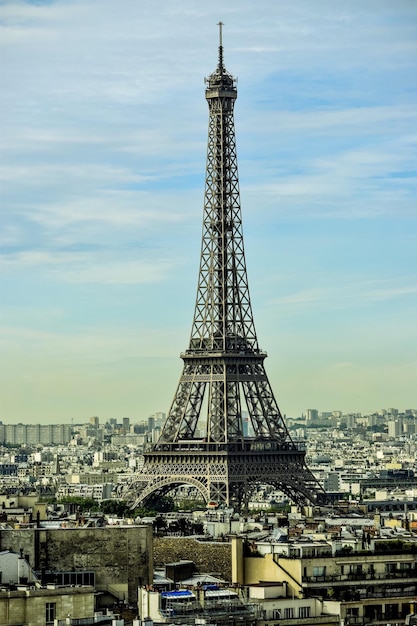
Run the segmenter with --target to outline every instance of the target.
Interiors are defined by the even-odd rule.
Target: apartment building
[[[24,626],[43,626],[55,623],[55,619],[64,622],[69,615],[85,624],[94,622],[96,589],[90,585],[77,586],[73,585],[43,585],[31,568],[27,560],[20,554],[7,550],[0,553],[0,571],[2,575],[0,581],[0,625],[5,626],[14,626],[18,624]],[[88,618],[92,618],[90,622],[86,622]]]
[[[372,539],[367,536],[350,544],[346,541],[316,540],[306,537],[300,537],[288,543],[287,549],[261,554],[254,546],[252,555],[244,556],[240,538],[232,541],[232,552],[234,581],[249,586],[262,581],[285,583],[295,597],[305,600],[318,598],[323,602],[337,602],[340,607],[340,616],[344,624],[371,625],[383,624],[402,625],[410,612],[417,594],[417,539],[408,532],[397,536]]]
[[[51,445],[68,444],[72,437],[72,426],[68,424],[50,424],[46,425],[38,424],[4,424],[0,423],[0,443],[16,444],[23,445],[37,445],[35,444]]]

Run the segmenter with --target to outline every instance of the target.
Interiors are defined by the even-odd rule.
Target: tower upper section
[[[219,56],[218,64],[216,69],[209,77],[205,79],[207,86],[205,94],[210,106],[210,100],[220,98],[225,98],[230,99],[229,106],[233,109],[234,100],[237,98],[236,79],[225,69],[223,59],[222,30],[222,21],[219,24],[220,33]]]
[[[205,80],[207,85],[205,93],[209,108],[209,120],[202,244],[199,278],[194,319],[192,328],[189,352],[217,353],[226,354],[248,352],[260,355],[253,319],[247,279],[243,240],[234,119],[234,104],[237,97],[236,79],[223,67],[222,24],[220,23],[220,39],[218,64],[216,70]]]

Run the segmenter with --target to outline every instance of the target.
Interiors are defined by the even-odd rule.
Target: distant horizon
[[[196,294],[201,242],[208,118],[204,79],[217,67],[219,20],[223,22],[224,67],[238,79],[235,121],[246,262],[253,313],[260,347],[269,354],[264,366],[282,414],[294,416],[321,404],[371,414],[380,406],[417,406],[417,132],[417,4],[405,0],[343,4],[322,0],[265,0],[257,5],[248,0],[212,1],[207,7],[189,0],[143,2],[101,0],[4,0],[0,30],[2,67],[1,172],[0,421],[11,423],[65,423],[95,414],[105,421],[118,414],[139,422],[155,412],[155,402],[167,414],[183,368],[179,355],[188,347]]]
[[[121,420],[116,423],[121,425],[124,418],[128,418],[131,425],[146,422],[148,418],[160,413],[168,413],[164,411],[155,411],[144,418],[133,419],[129,415],[113,416],[101,419],[100,416],[92,415],[85,418],[78,418],[76,421],[74,417],[66,421],[53,422],[42,422],[30,420],[22,421],[22,420],[10,422],[4,419],[0,419],[0,424],[7,425],[13,425],[18,424],[27,425],[53,425],[54,423],[58,425],[69,425],[76,426],[83,425],[89,422],[92,417],[99,417],[99,425],[103,425],[112,419]],[[293,415],[283,414],[284,419],[288,419],[292,420],[306,417],[307,410],[317,410],[320,417],[324,413],[342,412],[342,416],[353,415],[360,415],[364,417],[377,414],[382,411],[386,411],[389,416],[388,409],[398,410],[399,415],[405,415],[407,411],[417,411],[417,407],[408,407],[405,409],[400,409],[397,407],[391,406],[387,408],[379,408],[368,412],[362,411],[344,411],[340,409],[321,410],[313,407],[306,409],[298,415]],[[84,419],[84,421],[79,420]]]

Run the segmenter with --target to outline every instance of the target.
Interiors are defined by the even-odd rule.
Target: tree
[[[91,498],[84,498],[76,496],[66,496],[60,499],[60,503],[67,504],[72,504],[82,512],[91,511],[95,511],[99,510],[99,503],[95,499]]]
[[[122,500],[103,500],[100,505],[100,510],[105,514],[120,517],[132,516],[132,512],[128,503]]]
[[[175,504],[173,499],[169,496],[165,496],[159,497],[155,496],[147,501],[147,506],[150,512],[166,512],[175,510]]]

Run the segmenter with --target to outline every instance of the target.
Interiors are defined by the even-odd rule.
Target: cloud
[[[80,282],[121,285],[132,284],[139,284],[159,282],[166,280],[168,276],[172,274],[175,269],[175,264],[171,258],[170,260],[158,258],[157,260],[149,261],[124,261],[119,263],[115,262],[107,264],[95,265],[86,267],[82,266],[75,267],[72,259],[73,268],[69,270],[60,273],[61,279],[71,282]]]
[[[108,364],[148,357],[178,359],[176,333],[172,328],[155,328],[150,325],[143,326],[138,322],[136,329],[119,327],[112,324],[104,327],[88,328],[79,327],[76,331],[66,332],[63,326],[60,330],[35,329],[21,325],[13,326],[2,325],[1,334],[2,353],[10,360],[11,369],[15,368],[21,359],[25,358],[25,369],[30,371],[37,360],[41,360],[44,368],[50,360],[63,366],[76,367],[77,356],[80,357],[79,367],[84,369],[101,362]],[[62,311],[55,310],[53,314],[48,309],[49,321],[61,317],[65,318]],[[39,312],[35,310],[34,315],[45,315],[44,311]]]
[[[168,279],[180,264],[178,260],[173,258],[165,259],[155,255],[155,251],[150,250],[147,255],[151,258],[130,260],[126,258],[120,261],[116,261],[107,257],[99,252],[85,253],[74,251],[65,253],[61,251],[26,251],[9,255],[8,259],[3,259],[2,264],[5,270],[25,273],[42,272],[48,272],[50,280],[54,276],[54,281],[74,283],[92,283],[104,285],[123,285],[142,284],[160,282]]]
[[[357,280],[350,282],[346,282],[342,285],[334,285],[326,287],[311,289],[306,289],[286,295],[279,296],[270,301],[270,304],[276,307],[288,306],[292,307],[314,305],[319,306],[325,304],[327,309],[335,310],[353,307],[361,307],[370,303],[380,303],[384,301],[395,300],[402,297],[416,296],[417,292],[417,284],[391,284],[387,281],[381,285],[384,282],[380,280]],[[405,281],[403,277],[398,279],[398,282]],[[414,280],[413,276],[410,281]]]
[[[339,328],[353,327],[361,335],[363,352],[373,353],[378,341],[365,336],[381,333],[385,350],[399,361],[408,354],[392,329],[404,328],[415,301],[415,180],[417,41],[417,7],[406,0],[340,4],[327,0],[266,0],[261,4],[243,0],[197,3],[193,0],[138,2],[130,0],[31,2],[3,1],[0,39],[3,78],[2,105],[2,317],[8,321],[8,359],[17,375],[22,367],[34,383],[27,395],[7,384],[8,406],[12,408],[23,397],[15,416],[49,415],[68,415],[75,393],[64,394],[66,406],[59,408],[59,395],[48,410],[49,355],[54,354],[61,364],[68,358],[73,384],[77,384],[77,366],[91,373],[81,399],[89,407],[91,388],[98,403],[103,386],[92,370],[104,363],[114,382],[115,402],[107,395],[106,402],[117,410],[127,396],[126,379],[134,386],[130,404],[160,408],[159,369],[148,370],[145,356],[160,355],[162,364],[177,358],[179,336],[183,350],[191,319],[201,231],[208,115],[204,79],[217,66],[218,20],[224,21],[223,38],[226,67],[238,78],[236,127],[245,239],[251,252],[249,274],[254,280],[263,323],[272,332],[271,345],[277,340],[276,317],[287,312],[311,348],[309,359],[325,353],[331,363],[353,362],[350,352],[338,356],[317,320],[338,319]],[[296,386],[303,345],[284,383]],[[141,398],[137,397],[135,367],[140,368]],[[36,358],[43,361],[42,380],[36,379]],[[372,378],[371,356],[362,387]],[[293,401],[305,405],[299,387]],[[319,388],[323,398],[330,391],[327,382]],[[57,333],[42,333],[49,323]],[[30,356],[32,373],[26,366],[26,354]],[[36,381],[40,382],[43,394],[36,394]]]

